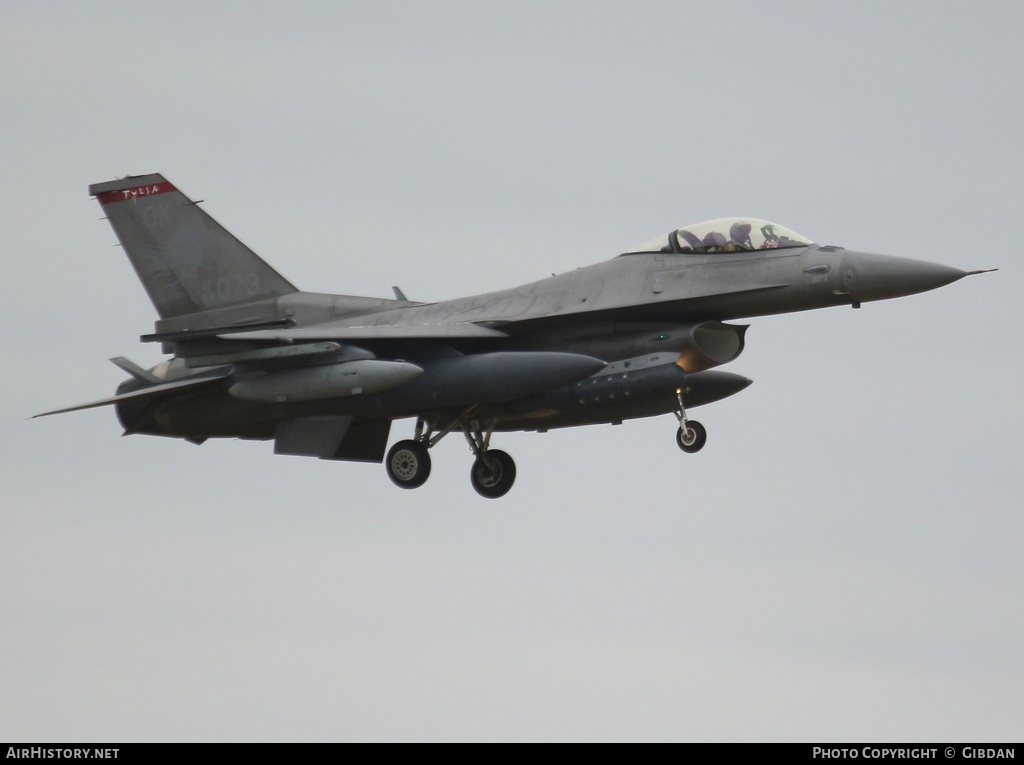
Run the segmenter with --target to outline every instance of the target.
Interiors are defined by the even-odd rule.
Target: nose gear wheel
[[[682,425],[677,431],[676,438],[678,447],[685,452],[690,453],[695,453],[701,450],[705,444],[707,439],[707,435],[706,430],[700,422],[688,419],[685,431]]]
[[[707,439],[707,433],[705,428],[700,422],[688,419],[682,396],[683,391],[680,387],[676,392],[679,408],[675,413],[679,423],[679,428],[676,435],[677,446],[686,453],[696,453],[704,447]]]

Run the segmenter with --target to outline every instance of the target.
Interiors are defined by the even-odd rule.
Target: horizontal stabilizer
[[[137,400],[161,395],[169,392],[212,384],[222,379],[226,375],[221,375],[192,378],[156,385],[122,394],[109,398],[33,415],[34,418],[105,406],[131,400]]]
[[[269,341],[288,342],[300,340],[379,340],[402,339],[446,339],[450,338],[481,339],[491,339],[508,337],[507,333],[468,322],[461,323],[426,325],[397,325],[343,326],[328,324],[310,327],[276,330],[264,330],[231,334],[229,338],[237,340]]]

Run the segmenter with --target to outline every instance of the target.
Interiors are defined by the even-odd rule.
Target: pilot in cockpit
[[[741,253],[810,246],[811,242],[805,238],[776,224],[754,218],[720,218],[678,229],[665,236],[655,238],[625,253],[649,253],[708,254],[723,253]]]
[[[730,228],[730,236],[729,241],[725,247],[725,251],[730,252],[752,250],[754,249],[750,238],[751,224],[747,222],[735,222]]]
[[[701,243],[701,251],[708,253],[714,253],[726,251],[727,241],[724,235],[716,231],[712,231],[705,235]]]
[[[750,238],[751,224],[747,222],[737,221],[730,226],[728,240],[723,233],[713,231],[708,233],[701,242],[701,247],[703,251],[708,253],[749,251],[754,249]]]

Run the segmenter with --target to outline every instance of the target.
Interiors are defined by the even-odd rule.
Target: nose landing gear
[[[706,430],[702,424],[698,421],[688,420],[685,431],[682,425],[677,431],[676,438],[677,444],[682,451],[689,453],[695,453],[701,450],[706,443],[707,435]]]
[[[700,422],[688,419],[682,397],[682,389],[677,389],[676,392],[679,408],[675,413],[680,425],[676,435],[676,441],[679,448],[688,453],[696,453],[704,447],[707,439],[707,433],[705,428]]]

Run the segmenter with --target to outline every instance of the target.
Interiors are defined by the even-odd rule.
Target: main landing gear
[[[467,428],[464,433],[476,458],[470,472],[471,484],[476,492],[485,498],[497,498],[503,496],[511,489],[516,477],[516,466],[510,455],[503,451],[488,448],[490,430],[484,436],[479,430],[471,434]]]
[[[431,469],[431,459],[426,447],[420,442],[412,440],[403,440],[396,443],[388,452],[385,463],[388,475],[395,484],[403,488],[412,489],[423,485],[429,476]]]
[[[688,419],[683,401],[681,388],[676,390],[679,409],[675,413],[680,425],[676,435],[676,442],[680,449],[688,453],[696,453],[704,447],[707,439],[707,433],[705,428],[700,422]]]
[[[425,483],[431,472],[431,460],[428,450],[449,433],[458,428],[462,430],[475,457],[470,473],[471,484],[479,495],[489,498],[503,497],[511,488],[516,478],[516,466],[510,455],[503,451],[489,448],[489,442],[495,424],[492,420],[482,424],[472,419],[473,409],[470,409],[446,427],[435,434],[433,428],[425,418],[418,417],[414,439],[398,441],[389,451],[385,460],[385,467],[389,477],[398,487],[409,489],[417,488]]]

